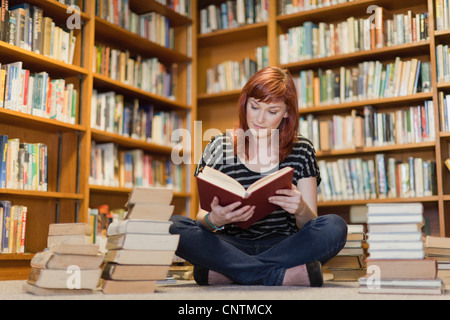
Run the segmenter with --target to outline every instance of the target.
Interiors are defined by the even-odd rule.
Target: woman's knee
[[[336,214],[328,214],[318,217],[323,220],[325,230],[328,237],[332,238],[331,241],[335,243],[340,243],[344,246],[347,238],[347,224],[343,218]]]
[[[192,219],[188,217],[180,215],[175,215],[171,216],[170,220],[172,223],[169,229],[169,232],[173,234],[180,234],[184,228],[189,227],[193,227],[195,224],[195,220]]]

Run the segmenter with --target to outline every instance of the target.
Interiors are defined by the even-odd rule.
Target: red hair
[[[252,98],[260,102],[268,103],[279,102],[284,102],[287,107],[287,117],[283,118],[279,126],[279,158],[281,163],[292,150],[294,143],[297,139],[298,128],[299,124],[298,119],[298,104],[297,93],[295,85],[291,75],[287,69],[283,69],[276,67],[267,67],[260,70],[253,75],[245,85],[242,90],[238,101],[239,123],[237,127],[245,132],[249,129],[247,121],[246,112],[248,99]],[[248,158],[248,142],[245,145],[245,153]],[[237,151],[237,144],[235,135],[235,141],[234,146],[236,155]]]

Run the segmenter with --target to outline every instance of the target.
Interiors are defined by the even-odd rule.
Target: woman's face
[[[282,120],[288,116],[286,104],[282,101],[269,103],[260,102],[253,98],[249,98],[247,103],[246,110],[246,116],[247,122],[249,129],[254,130],[258,138],[269,137],[272,129],[278,129],[280,124]]]

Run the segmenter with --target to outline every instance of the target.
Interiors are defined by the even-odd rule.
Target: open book
[[[249,220],[235,223],[239,227],[246,229],[255,222],[263,218],[272,212],[278,209],[279,207],[269,202],[268,198],[275,195],[277,190],[282,189],[291,189],[293,178],[293,168],[287,167],[260,179],[246,189],[237,181],[229,176],[219,171],[207,166],[205,166],[197,176],[197,185],[199,194],[200,206],[203,210],[211,211],[211,206],[214,196],[218,197],[220,206],[225,206],[238,201],[242,202],[241,206],[252,205],[256,206],[254,214]]]

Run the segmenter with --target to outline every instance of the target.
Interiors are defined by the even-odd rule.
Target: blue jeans
[[[317,260],[323,264],[338,253],[345,245],[347,234],[347,225],[341,217],[332,214],[328,214],[310,221],[296,233],[290,236],[282,235],[260,240],[243,239],[209,231],[197,221],[187,217],[175,215],[171,217],[172,225],[169,231],[174,234],[180,234],[180,241],[176,254],[180,257],[195,265],[199,265],[222,274],[239,284],[277,286],[282,284],[286,270],[289,268]]]

